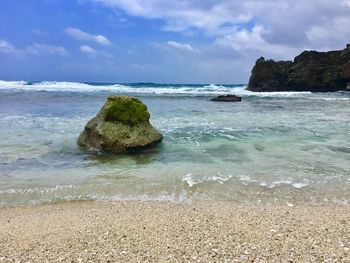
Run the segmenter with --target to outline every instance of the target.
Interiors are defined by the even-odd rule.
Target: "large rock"
[[[108,152],[120,153],[152,146],[162,141],[163,137],[161,133],[154,128],[149,122],[150,116],[146,106],[139,100],[135,98],[127,96],[109,96],[106,102],[97,115],[90,120],[86,125],[84,130],[80,135],[78,139],[78,145],[84,149],[93,150],[98,150]]]
[[[257,60],[251,75],[248,86],[248,90],[260,92],[271,91],[301,91],[324,92],[329,92],[345,90],[350,90],[350,44],[345,49],[340,51],[319,52],[313,51],[305,51],[295,58],[294,61],[282,61],[266,60],[262,57]]]

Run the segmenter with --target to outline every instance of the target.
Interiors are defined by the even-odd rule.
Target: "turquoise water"
[[[0,81],[0,206],[87,199],[108,200],[155,200],[188,201],[195,199],[235,200],[241,202],[270,202],[295,203],[300,202],[323,203],[333,202],[348,203],[350,198],[350,93],[255,93],[246,91],[242,85],[173,85],[141,84],[89,84],[62,82],[47,82],[33,83]],[[90,154],[80,151],[76,144],[76,139],[87,121],[96,114],[109,94],[126,94],[137,96],[147,105],[151,115],[151,123],[164,134],[164,142],[153,149],[129,155]],[[227,93],[240,94],[244,99],[239,103],[217,103],[209,101],[212,96]]]

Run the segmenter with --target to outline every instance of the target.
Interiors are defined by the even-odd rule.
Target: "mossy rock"
[[[106,103],[103,108],[103,112],[106,121],[115,122],[121,122],[127,124],[133,125],[139,123],[148,122],[150,118],[150,114],[147,110],[147,106],[140,101],[139,99],[127,96],[109,96]]]
[[[119,153],[150,147],[162,141],[163,137],[161,133],[154,128],[149,122],[150,116],[146,106],[138,99],[127,96],[109,96],[106,102],[98,114],[87,123],[84,130],[80,135],[78,139],[78,145],[84,149],[91,150],[95,150],[108,152]]]

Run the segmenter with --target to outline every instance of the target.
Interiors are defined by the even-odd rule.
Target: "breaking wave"
[[[120,94],[144,94],[167,95],[196,95],[200,96],[211,95],[217,95],[231,93],[243,96],[275,97],[299,97],[311,94],[311,92],[253,92],[246,90],[246,85],[241,84],[233,85],[226,85],[210,84],[206,85],[194,84],[165,84],[143,83],[118,84],[114,83],[91,83],[69,82],[47,81],[37,82],[15,81],[4,81],[0,80],[0,90],[12,90],[37,91],[72,92],[110,92]]]

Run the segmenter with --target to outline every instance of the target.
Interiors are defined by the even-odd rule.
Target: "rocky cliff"
[[[286,91],[301,91],[324,92],[331,92],[345,90],[350,90],[350,43],[344,50],[324,52],[310,51],[305,51],[295,58],[294,61],[282,61],[266,60],[262,57],[257,60],[251,75],[248,86],[248,90],[259,92]]]

